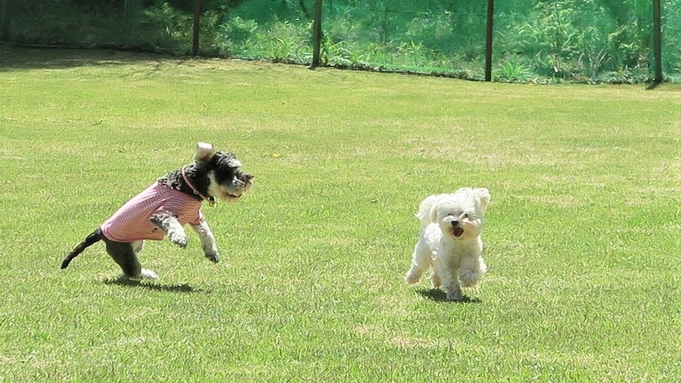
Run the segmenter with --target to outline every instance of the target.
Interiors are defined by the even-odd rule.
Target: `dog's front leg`
[[[453,271],[449,263],[449,258],[439,253],[434,264],[434,270],[437,276],[440,278],[442,286],[446,294],[448,301],[459,301],[463,300],[462,291],[455,271]]]
[[[191,224],[191,226],[196,232],[199,235],[206,258],[207,258],[213,262],[218,263],[220,258],[217,246],[215,240],[214,236],[207,222],[205,220],[199,224]]]
[[[425,240],[420,240],[415,247],[415,249],[412,258],[412,264],[410,269],[405,276],[405,282],[410,285],[418,282],[423,274],[431,265],[431,251]]]
[[[478,282],[485,273],[487,269],[486,263],[482,257],[468,256],[463,259],[460,267],[458,271],[459,279],[463,287],[471,287],[478,283]]]
[[[188,238],[184,229],[176,217],[170,213],[158,213],[160,214],[155,214],[150,217],[150,221],[159,228],[164,231],[171,241],[184,249],[187,246]]]

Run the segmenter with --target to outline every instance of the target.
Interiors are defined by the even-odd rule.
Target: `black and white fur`
[[[158,181],[168,187],[179,191],[201,201],[206,197],[211,204],[215,202],[215,198],[228,202],[236,202],[248,190],[252,187],[253,175],[240,171],[241,163],[231,152],[214,151],[212,145],[205,143],[199,143],[194,158],[194,162],[182,168],[169,172]],[[101,228],[98,228],[91,233],[62,261],[61,269],[66,268],[72,260],[88,247],[101,240],[105,242],[107,252],[120,267],[126,277],[158,279],[158,275],[151,270],[142,268],[136,255],[142,250],[144,241],[126,242],[118,242],[107,239],[102,233]],[[183,248],[187,246],[188,240],[186,232],[178,220],[170,212],[166,214],[155,214],[150,219],[154,225],[164,232],[172,242]],[[201,224],[194,224],[190,225],[199,236],[206,258],[216,263],[220,260],[219,252],[215,242],[215,238],[205,219]],[[185,175],[190,184],[185,181]],[[192,185],[198,193],[193,190]]]

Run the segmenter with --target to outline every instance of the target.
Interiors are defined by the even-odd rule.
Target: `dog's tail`
[[[86,248],[103,239],[104,237],[100,228],[98,228],[87,236],[81,243],[77,245],[75,249],[64,259],[61,265],[61,269],[65,269],[73,259],[86,249]]]

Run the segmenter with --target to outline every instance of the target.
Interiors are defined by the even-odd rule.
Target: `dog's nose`
[[[454,220],[451,222],[452,226],[456,227],[457,225],[458,227],[459,222],[458,220]]]

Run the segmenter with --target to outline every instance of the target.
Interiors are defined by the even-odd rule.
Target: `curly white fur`
[[[451,194],[432,195],[423,200],[416,216],[420,222],[422,231],[414,250],[412,264],[405,277],[405,282],[409,284],[417,283],[425,271],[432,267],[433,272],[430,278],[434,288],[441,288],[446,292],[448,300],[459,301],[463,299],[461,287],[472,287],[478,282],[487,270],[487,266],[481,255],[483,247],[481,232],[484,214],[491,199],[489,191],[484,188],[462,188]]]

